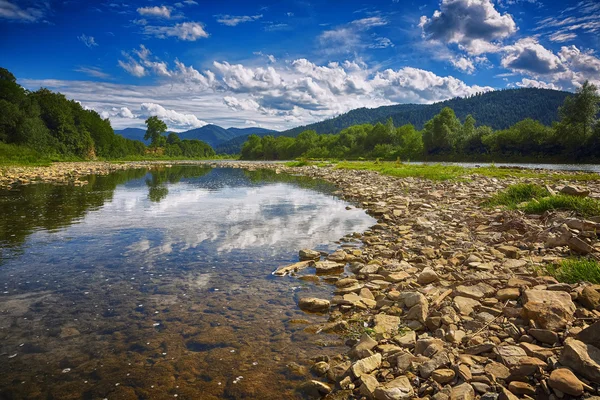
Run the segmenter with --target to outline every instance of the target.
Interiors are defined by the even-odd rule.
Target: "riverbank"
[[[323,260],[314,260],[315,278],[335,284],[335,296],[331,299],[303,299],[301,308],[317,310],[328,316],[327,323],[307,328],[312,331],[335,332],[347,339],[348,352],[331,357],[316,357],[312,370],[301,390],[310,395],[331,399],[368,398],[382,399],[429,398],[438,400],[457,399],[557,398],[597,395],[600,382],[600,299],[599,286],[582,283],[560,283],[546,269],[579,252],[595,258],[600,255],[598,218],[583,220],[570,212],[552,211],[539,216],[481,205],[486,199],[516,183],[536,183],[556,193],[568,185],[593,198],[600,199],[600,180],[579,180],[580,174],[568,172],[538,171],[525,177],[508,173],[501,178],[473,173],[446,180],[433,180],[410,176],[388,176],[376,171],[311,166],[295,167],[271,163],[197,162],[201,164],[251,169],[263,168],[322,179],[338,185],[340,195],[358,205],[378,219],[378,223],[365,233],[352,235],[361,239],[364,245],[360,250],[343,247]],[[111,169],[144,168],[170,163],[142,162],[98,165],[95,172],[90,172],[90,162],[56,167],[56,176],[78,178],[91,173],[108,173]],[[41,180],[55,172],[37,170]]]
[[[358,203],[380,222],[361,236],[364,246],[360,252],[342,249],[315,263],[317,275],[326,275],[337,286],[333,299],[303,299],[300,306],[327,313],[329,319],[318,330],[325,332],[337,332],[348,339],[349,352],[331,358],[315,360],[312,371],[321,378],[308,380],[301,390],[330,399],[366,398],[385,399],[425,398],[444,399],[476,399],[552,398],[598,394],[600,382],[600,294],[598,285],[559,282],[547,272],[548,268],[578,253],[587,253],[592,259],[600,254],[598,238],[599,220],[585,221],[568,212],[549,212],[539,216],[495,208],[485,208],[480,204],[492,195],[524,180],[508,176],[504,179],[475,175],[468,180],[438,182],[416,178],[394,178],[373,172],[307,166],[294,168],[266,164],[261,167],[323,179],[336,184],[344,197]],[[593,198],[600,198],[600,181],[589,180],[581,185]],[[548,190],[557,191],[577,180],[562,176],[548,185]],[[527,183],[548,184],[547,180],[528,177]],[[258,168],[240,163],[235,167]]]

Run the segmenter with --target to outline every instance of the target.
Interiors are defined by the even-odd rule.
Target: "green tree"
[[[453,148],[453,142],[460,131],[462,127],[453,110],[448,107],[445,107],[432,119],[426,123],[423,132],[423,140],[426,151],[430,154],[446,154],[451,152]]]
[[[559,114],[561,118],[561,122],[580,128],[583,132],[583,136],[587,138],[597,117],[599,109],[600,97],[597,92],[597,87],[586,80],[583,85],[579,88],[574,96],[570,96],[565,99],[564,103],[559,109]]]
[[[160,147],[166,145],[166,140],[163,135],[167,130],[167,125],[161,120],[156,116],[150,116],[145,122],[147,126],[147,130],[143,140],[151,140],[150,146],[154,148]]]

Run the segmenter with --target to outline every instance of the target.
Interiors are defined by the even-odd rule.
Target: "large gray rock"
[[[572,338],[568,338],[564,343],[564,348],[560,358],[560,363],[565,366],[570,368],[582,376],[596,383],[600,383],[600,349],[593,346]]]
[[[374,395],[376,400],[408,400],[414,398],[415,394],[411,384],[407,377],[402,375],[389,382],[386,384],[375,389]]]

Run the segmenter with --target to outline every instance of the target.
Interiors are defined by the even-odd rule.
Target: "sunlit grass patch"
[[[0,165],[5,166],[15,165],[24,166],[47,166],[51,164],[53,160],[49,157],[43,155],[29,147],[3,143],[0,142]]]
[[[597,261],[589,259],[568,259],[559,263],[545,267],[547,273],[555,277],[558,281],[568,283],[576,283],[584,281],[590,282],[596,284],[600,284],[600,265]]]
[[[521,203],[530,201],[533,199],[537,199],[549,196],[550,193],[543,187],[533,184],[516,184],[507,187],[505,190],[496,194],[484,204],[491,207],[500,206],[504,206],[510,209],[515,209]]]
[[[530,201],[523,207],[523,211],[532,214],[541,214],[546,211],[551,210],[569,210],[574,211],[582,217],[600,216],[600,202],[599,200],[587,197],[581,197],[559,194],[559,195],[541,198],[536,201]]]

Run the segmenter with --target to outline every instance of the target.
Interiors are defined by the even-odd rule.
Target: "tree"
[[[566,98],[563,105],[559,109],[559,114],[561,118],[561,122],[578,127],[582,128],[584,137],[587,138],[599,111],[600,95],[598,95],[596,86],[585,81],[581,88],[579,88],[575,95]]]
[[[143,140],[150,140],[151,142],[150,146],[154,148],[160,147],[166,145],[166,140],[164,136],[162,136],[167,130],[167,125],[161,120],[156,116],[150,116],[145,122],[147,126],[147,130]]]
[[[438,154],[451,153],[453,146],[453,142],[458,134],[460,133],[461,125],[453,110],[449,107],[445,107],[432,119],[426,123],[423,132],[423,140],[426,151],[430,154]]]

